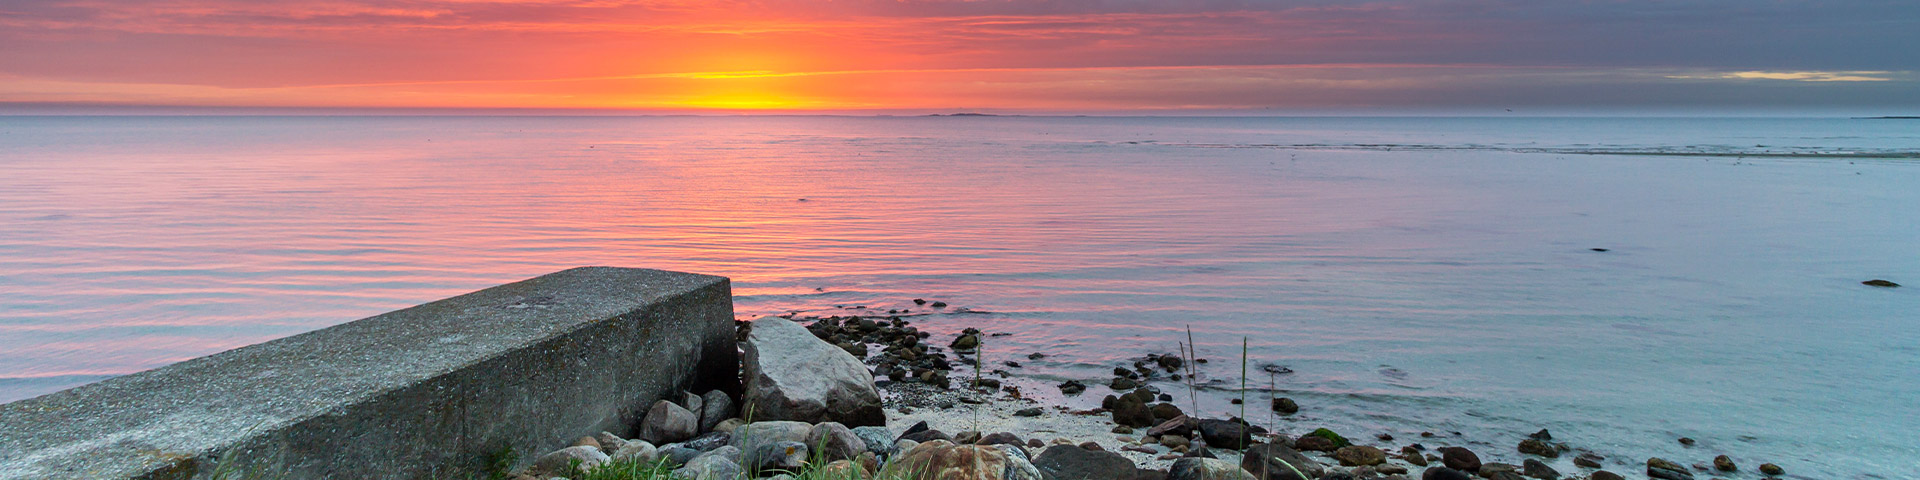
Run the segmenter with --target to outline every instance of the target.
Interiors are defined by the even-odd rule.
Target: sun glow
[[[799,101],[777,93],[752,91],[739,91],[737,92],[725,92],[691,97],[681,101],[673,102],[670,106],[697,108],[704,109],[751,110],[799,108],[807,106],[806,102]]]

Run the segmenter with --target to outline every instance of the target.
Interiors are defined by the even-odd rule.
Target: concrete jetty
[[[717,388],[738,394],[737,357],[729,281],[722,277],[642,269],[584,266],[0,406],[0,479],[128,478],[175,479],[206,478],[216,469],[271,471],[289,478],[452,479],[481,469],[499,452],[514,450],[524,457],[564,446],[557,443],[604,430],[628,437],[649,404],[676,392]]]

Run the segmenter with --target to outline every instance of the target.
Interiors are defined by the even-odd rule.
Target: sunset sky
[[[1782,0],[1580,1],[1503,0],[1257,1],[919,1],[441,0],[0,0],[0,108],[96,105],[307,107],[577,108],[679,110],[1189,111],[1368,108],[1640,108],[1913,109],[1920,103],[1920,3],[1909,0],[1807,1]]]

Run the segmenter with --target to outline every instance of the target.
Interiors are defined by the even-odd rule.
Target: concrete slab
[[[676,391],[721,388],[737,394],[737,359],[729,281],[723,277],[640,269],[585,266],[0,406],[0,479],[106,478],[205,479],[223,457],[232,465],[286,475],[278,478],[459,478],[482,469],[492,454],[511,448],[526,461],[578,437],[604,430],[630,437],[647,405]]]

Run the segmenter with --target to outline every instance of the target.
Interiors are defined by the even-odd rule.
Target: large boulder
[[[696,435],[698,427],[698,418],[690,411],[670,401],[660,400],[651,407],[642,421],[638,439],[656,444],[664,444],[684,441]]]
[[[745,391],[742,402],[756,419],[814,422],[833,421],[852,426],[884,426],[885,416],[871,374],[861,362],[845,351],[816,337],[805,328],[787,319],[776,317],[764,317],[753,321],[744,349]]]
[[[1253,475],[1238,466],[1226,461],[1211,458],[1187,457],[1174,461],[1168,473],[1166,480],[1256,480]]]
[[[886,478],[899,478],[911,480],[1040,480],[1042,476],[1037,469],[1020,454],[1011,452],[1005,445],[988,446],[970,445],[957,445],[944,440],[935,440],[918,444],[884,467],[881,477]]]
[[[1257,444],[1247,449],[1242,458],[1241,467],[1249,472],[1258,480],[1307,480],[1319,478],[1325,471],[1325,466],[1288,447],[1275,444]],[[1307,477],[1303,478],[1296,474],[1296,470]]]
[[[1094,451],[1071,445],[1055,445],[1044,450],[1031,463],[1050,480],[1114,480],[1132,478],[1137,469],[1132,461],[1125,457],[1116,453],[1104,451]]]
[[[845,426],[836,422],[823,422],[813,426],[806,437],[805,444],[810,448],[815,449],[826,461],[849,460],[857,457],[859,453],[868,451],[867,443]]]

